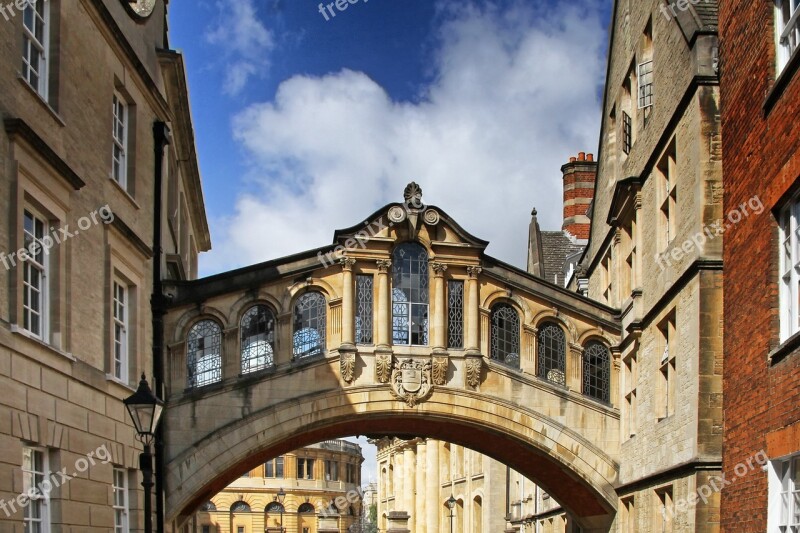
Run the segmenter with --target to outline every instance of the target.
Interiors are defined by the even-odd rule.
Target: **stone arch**
[[[316,290],[322,293],[325,297],[329,306],[332,300],[340,299],[341,297],[332,285],[322,279],[309,277],[306,281],[296,283],[289,287],[285,294],[280,307],[285,312],[291,313],[294,305],[298,297],[307,292]]]
[[[610,351],[615,343],[607,336],[606,332],[598,328],[591,328],[580,335],[576,343],[583,348],[587,343],[593,340],[600,342],[606,346]]]
[[[501,398],[458,389],[438,389],[432,398],[413,409],[401,408],[385,387],[362,386],[307,395],[285,401],[214,430],[196,442],[186,442],[182,449],[176,449],[173,442],[167,451],[167,513],[171,519],[188,516],[212,494],[223,488],[243,471],[271,457],[278,456],[298,447],[330,438],[342,437],[354,433],[353,420],[358,420],[358,433],[413,435],[425,436],[471,448],[506,464],[538,482],[590,531],[605,531],[614,516],[617,500],[613,486],[616,481],[618,465],[603,449],[569,428],[532,410]],[[171,416],[181,420],[184,416],[178,409]]]
[[[518,312],[520,312],[521,320],[523,325],[530,324],[533,319],[533,314],[527,302],[511,291],[499,289],[487,295],[481,307],[491,310],[491,307],[497,303],[505,301],[517,308]]]
[[[576,343],[578,339],[578,334],[576,326],[569,318],[565,317],[555,309],[545,309],[536,314],[531,322],[534,327],[538,330],[543,322],[550,321],[555,322],[561,326],[567,336],[568,344]]]
[[[262,290],[259,294],[245,293],[235,302],[231,305],[227,319],[228,323],[233,327],[239,327],[243,316],[252,306],[259,305],[266,305],[275,314],[276,318],[286,311],[281,307],[281,303],[278,299]]]
[[[175,334],[171,343],[177,343],[185,341],[189,331],[194,324],[204,319],[213,319],[218,323],[223,332],[231,327],[227,317],[224,313],[215,307],[207,306],[198,306],[182,314],[178,321],[174,330]]]

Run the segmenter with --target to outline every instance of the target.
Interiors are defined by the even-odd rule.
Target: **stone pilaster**
[[[479,292],[480,290],[478,277],[482,270],[480,266],[471,266],[466,268],[469,276],[467,284],[468,299],[467,314],[467,335],[466,342],[467,352],[471,354],[476,354],[480,353],[480,346],[479,329],[480,325],[479,314]]]
[[[433,349],[434,353],[442,353],[446,351],[445,318],[446,310],[445,301],[444,274],[447,269],[447,265],[439,262],[434,262],[430,264],[434,275],[434,303],[433,330],[432,334],[433,340]]]
[[[426,490],[427,464],[426,465],[427,451],[427,445],[425,440],[419,440],[416,445],[416,457],[417,461],[416,468],[416,502],[414,516],[415,533],[425,533],[428,531],[426,527],[426,506],[429,495]]]
[[[355,345],[354,303],[354,291],[353,274],[352,269],[356,262],[354,258],[344,257],[339,262],[342,267],[342,277],[343,287],[342,292],[343,296],[342,301],[342,331],[341,335],[342,343],[342,347],[354,349]]]
[[[410,516],[408,522],[408,526],[412,531],[416,531],[415,525],[416,491],[416,447],[413,442],[407,444],[403,452],[404,473],[406,479],[404,483],[404,506],[401,510],[406,511]]]
[[[389,332],[390,310],[391,299],[389,285],[389,270],[391,266],[391,261],[387,259],[376,260],[378,268],[378,282],[377,305],[378,313],[377,336],[377,349],[386,351],[390,349],[389,340]]]
[[[426,446],[426,455],[425,459],[426,471],[425,484],[426,488],[425,493],[431,500],[426,503],[425,512],[425,525],[427,533],[435,533],[439,531],[439,505],[440,485],[439,474],[440,470],[439,459],[439,441],[428,439]]]

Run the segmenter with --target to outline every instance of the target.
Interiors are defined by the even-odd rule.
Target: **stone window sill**
[[[771,365],[774,365],[793,353],[800,347],[800,331],[791,336],[779,345],[768,354],[768,360]]]
[[[35,336],[23,328],[16,324],[11,324],[10,329],[11,333],[21,336],[38,345],[62,357],[74,362],[76,359],[71,353],[65,352]]]

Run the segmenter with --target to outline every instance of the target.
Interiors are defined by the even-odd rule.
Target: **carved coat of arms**
[[[417,403],[424,399],[432,392],[431,373],[431,361],[416,361],[409,358],[401,360],[395,362],[392,372],[391,381],[392,394],[398,399],[403,401],[410,407],[415,407]]]

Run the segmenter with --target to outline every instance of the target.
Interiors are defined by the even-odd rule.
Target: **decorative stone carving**
[[[376,372],[377,378],[380,383],[388,383],[391,376],[391,365],[392,359],[391,354],[379,353],[375,355]]]
[[[411,182],[406,187],[404,191],[404,199],[407,210],[419,210],[425,206],[422,202],[422,188],[415,182]]]
[[[391,260],[387,259],[380,259],[375,261],[380,273],[387,273],[391,266]]]
[[[429,225],[437,225],[440,220],[440,215],[435,209],[429,209],[424,212],[423,218],[424,222]]]
[[[446,381],[448,363],[449,361],[447,356],[434,356],[432,359],[432,380],[434,385],[438,385],[440,386],[445,385]]]
[[[467,272],[470,278],[477,278],[482,271],[482,267],[478,266],[468,266],[467,268]]]
[[[351,384],[354,379],[356,360],[356,354],[351,352],[340,353],[340,370],[342,378],[347,384]]]
[[[392,206],[389,210],[387,215],[390,221],[395,224],[403,222],[406,218],[406,210],[398,206]]]
[[[436,277],[440,277],[443,276],[446,271],[448,267],[447,265],[439,262],[432,262],[431,267]]]
[[[391,378],[391,384],[392,394],[398,399],[405,402],[410,407],[415,407],[417,403],[429,396],[432,391],[431,376],[431,371],[432,365],[430,361],[418,361],[409,358],[395,362]]]
[[[466,364],[466,382],[469,387],[476,388],[480,383],[481,375],[483,364],[482,358],[472,357],[468,357],[465,362]]]
[[[339,260],[339,263],[344,271],[351,271],[356,262],[356,259],[349,257],[344,257]]]

